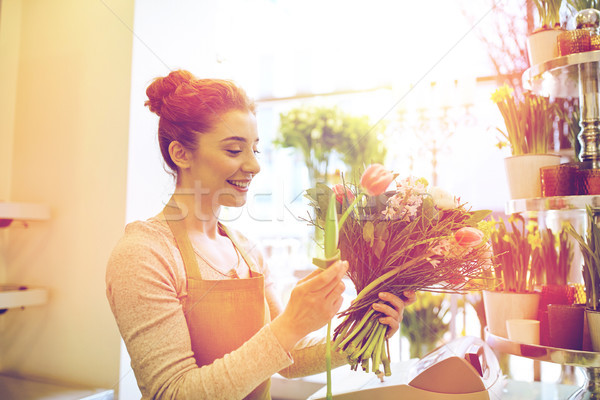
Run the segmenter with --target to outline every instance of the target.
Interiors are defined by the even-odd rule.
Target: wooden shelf
[[[111,389],[89,388],[85,387],[69,386],[59,383],[40,381],[33,378],[16,377],[7,375],[0,375],[0,392],[2,395],[2,399],[11,400],[35,400],[42,399],[65,400],[71,400],[75,399],[82,400],[113,400],[115,392]]]
[[[11,285],[0,285],[0,311],[12,308],[17,308],[41,305],[46,303],[48,298],[48,291],[43,288],[29,288],[25,286]]]
[[[50,218],[50,210],[49,206],[41,204],[29,203],[0,202],[0,227],[6,227],[14,220],[30,221],[47,220]]]

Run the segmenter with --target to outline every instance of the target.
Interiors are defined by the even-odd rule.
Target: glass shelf
[[[540,198],[518,199],[509,200],[506,205],[506,214],[533,212],[562,211],[581,211],[585,212],[586,205],[590,205],[593,208],[600,209],[600,196],[594,195],[579,195],[577,196],[559,196]]]
[[[534,360],[578,367],[584,371],[586,377],[586,381],[582,387],[569,398],[569,400],[590,399],[600,399],[600,352],[570,350],[546,346],[518,343],[502,337],[491,334],[486,327],[486,341],[490,347],[497,351]]]
[[[562,97],[579,97],[579,71],[578,66],[582,64],[591,63],[600,61],[600,50],[592,51],[572,54],[555,58],[540,64],[535,65],[526,70],[522,76],[522,80],[524,87],[531,90],[535,93],[543,96]]]

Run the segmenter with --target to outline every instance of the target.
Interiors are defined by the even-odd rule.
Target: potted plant
[[[588,220],[588,225],[585,237],[578,233],[571,224],[566,228],[571,235],[575,238],[579,245],[583,256],[583,267],[582,272],[586,296],[586,305],[585,312],[588,323],[593,351],[600,351],[600,229],[596,223],[594,210],[587,204],[586,209]]]
[[[416,298],[416,302],[404,310],[402,322],[400,326],[400,334],[409,340],[409,348],[410,358],[421,358],[428,353],[438,347],[444,335],[449,329],[449,297],[446,293],[436,294],[429,292],[421,292]]]
[[[498,107],[505,122],[506,132],[498,128],[505,140],[500,142],[500,148],[508,143],[512,156],[505,159],[505,164],[511,199],[541,197],[540,168],[551,165],[559,165],[561,156],[549,153],[550,143],[553,137],[553,122],[557,114],[556,104],[550,103],[548,98],[536,95],[527,91],[523,93],[522,100],[517,99],[512,88],[505,84],[493,93],[491,97]]]
[[[304,162],[308,170],[310,184],[312,188],[318,183],[337,183],[331,176],[335,168],[335,162],[341,163],[348,169],[347,173],[353,178],[359,177],[358,172],[362,170],[365,165],[383,162],[387,151],[381,136],[386,124],[379,123],[372,127],[367,116],[357,116],[346,113],[336,107],[301,106],[280,115],[279,137],[273,142],[277,146],[287,148],[294,148],[300,151]]]
[[[489,289],[483,291],[484,306],[487,324],[490,333],[507,338],[506,319],[537,319],[540,294],[534,291],[535,278],[540,272],[531,270],[531,247],[528,236],[529,232],[523,217],[518,214],[514,214],[509,217],[509,226],[501,219],[497,222],[492,220],[494,225],[490,237],[493,253],[492,261],[493,267],[493,273],[489,280]]]
[[[532,0],[536,7],[539,20],[539,27],[534,30],[527,38],[527,46],[530,65],[533,66],[557,57],[559,55],[558,46],[558,36],[565,31],[561,26],[560,19],[560,11],[562,0]]]
[[[541,294],[539,307],[540,333],[540,344],[581,350],[583,326],[583,307],[573,304],[575,297],[575,287],[568,284],[568,277],[573,258],[572,240],[564,227],[556,234],[549,228],[539,228],[535,225],[529,239],[532,246],[532,270],[539,274],[534,278],[541,287]],[[567,320],[572,321],[572,324],[566,324]]]

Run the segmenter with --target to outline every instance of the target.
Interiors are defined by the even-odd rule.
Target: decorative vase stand
[[[486,328],[486,341],[491,348],[497,351],[534,360],[577,367],[581,369],[585,374],[586,380],[583,386],[568,398],[569,400],[600,399],[600,352],[582,351],[563,349],[546,346],[526,344],[515,342],[505,338],[491,334]]]

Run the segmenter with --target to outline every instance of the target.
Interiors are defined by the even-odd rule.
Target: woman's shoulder
[[[158,215],[147,220],[130,222],[126,225],[122,236],[117,243],[111,255],[111,259],[126,257],[127,258],[134,256],[141,257],[150,253],[158,253],[171,252],[171,248],[175,246],[174,239],[167,224]]]

